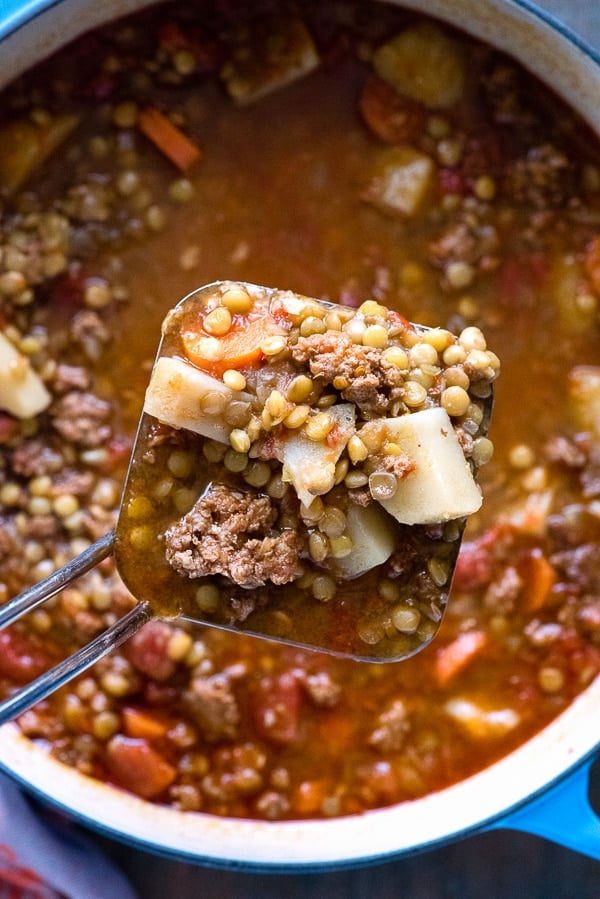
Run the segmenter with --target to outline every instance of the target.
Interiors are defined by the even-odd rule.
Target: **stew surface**
[[[496,453],[481,475],[486,502],[469,523],[446,617],[436,641],[408,662],[384,666],[358,663],[202,627],[156,621],[86,675],[19,719],[22,731],[65,763],[156,802],[217,814],[272,819],[346,815],[424,795],[480,770],[528,738],[566,707],[600,670],[600,339],[600,160],[596,140],[569,110],[518,66],[489,47],[406,12],[360,3],[255,4],[219,1],[160,7],[86,36],[2,93],[0,104],[0,250],[1,346],[0,597],[3,601],[50,572],[112,527],[162,318],[175,301],[200,285],[225,278],[271,285],[353,306],[375,299],[413,321],[454,331],[481,327],[502,364],[491,434]],[[102,630],[134,603],[109,561],[0,636],[0,688],[5,695]],[[397,603],[395,585],[387,578],[378,587],[382,602]]]

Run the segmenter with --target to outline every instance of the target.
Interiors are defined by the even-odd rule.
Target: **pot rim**
[[[226,818],[159,807],[87,776],[55,760],[20,733],[14,724],[0,728],[0,767],[32,793],[88,827],[158,854],[217,867],[272,871],[308,871],[334,867],[338,869],[379,862],[394,856],[427,850],[484,829],[547,790],[588,758],[600,741],[593,725],[600,699],[600,676],[558,717],[542,731],[491,766],[450,787],[424,797],[360,815],[322,820],[274,822]],[[550,81],[557,61],[556,90],[600,132],[600,108],[596,102],[600,79],[600,54],[550,14],[526,0],[399,0],[399,4],[430,13],[513,54],[545,81]],[[10,80],[29,66],[28,60],[43,58],[82,31],[157,0],[108,0],[82,10],[80,0],[5,0],[0,17],[0,40],[4,39],[2,63],[10,72]],[[469,6],[474,19],[464,21]]]
[[[487,829],[502,818],[524,806],[570,774],[594,752],[599,738],[588,722],[593,721],[600,701],[600,676],[563,713],[538,734],[493,765],[445,789],[414,800],[352,816],[322,820],[281,821],[275,822],[219,817],[199,812],[184,812],[151,804],[115,787],[86,776],[56,760],[21,734],[13,723],[0,728],[0,768],[44,802],[60,809],[73,819],[105,835],[170,858],[217,867],[261,871],[303,871],[347,868],[382,862],[392,857],[428,850]]]

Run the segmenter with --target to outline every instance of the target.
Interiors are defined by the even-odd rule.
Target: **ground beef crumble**
[[[109,403],[90,393],[74,390],[69,392],[54,403],[51,412],[54,429],[67,441],[89,448],[98,447],[107,441],[112,436],[112,429],[109,423],[111,408]]]
[[[400,368],[386,362],[379,349],[354,344],[345,333],[331,331],[325,334],[315,334],[308,337],[301,337],[292,349],[292,357],[299,364],[308,364],[312,376],[327,384],[333,384],[341,393],[342,398],[355,404],[367,420],[385,415],[389,411],[394,401],[401,401],[404,378]]]
[[[224,575],[238,585],[248,588],[263,586],[267,580],[279,585],[295,580],[303,572],[299,560],[303,540],[292,530],[273,531],[278,512],[268,497],[234,491],[223,485],[217,485],[209,488],[188,514],[166,531],[165,540],[167,560],[178,573],[193,578],[217,574]]]

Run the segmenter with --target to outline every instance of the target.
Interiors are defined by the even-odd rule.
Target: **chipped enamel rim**
[[[521,808],[582,763],[594,752],[599,739],[595,723],[600,702],[600,677],[540,734],[489,768],[449,788],[417,800],[355,816],[323,821],[278,822],[246,821],[162,808],[92,779],[52,759],[10,724],[0,729],[0,766],[31,792],[67,813],[70,817],[106,835],[162,855],[220,867],[275,871],[350,867],[432,847],[492,826],[509,812]],[[600,57],[555,20],[523,0],[410,0],[404,4],[432,14],[512,54],[559,93],[600,132]],[[5,0],[0,9],[0,87],[77,35],[107,20],[151,4],[146,0],[103,0],[102,4],[77,0]]]

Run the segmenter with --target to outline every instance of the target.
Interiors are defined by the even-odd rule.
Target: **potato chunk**
[[[395,542],[394,525],[384,511],[374,504],[364,507],[350,504],[347,513],[347,535],[352,541],[352,552],[346,556],[337,559],[335,564],[337,572],[345,579],[354,578],[386,562],[394,550]]]
[[[233,391],[219,380],[177,358],[164,356],[159,358],[153,370],[145,398],[144,412],[153,416],[163,423],[178,429],[185,429],[223,443],[228,443],[233,426],[227,423],[222,414],[228,404],[235,400],[250,402],[251,396],[241,391]]]
[[[244,32],[239,41],[235,39],[230,58],[221,75],[230,96],[239,105],[250,104],[265,95],[277,90],[310,73],[318,66],[320,61],[315,44],[303,21],[296,17],[282,16],[267,20],[269,27],[265,27],[265,20],[258,18],[249,36]]]
[[[568,377],[570,405],[572,414],[577,427],[583,430],[589,430],[600,436],[600,366],[580,365],[571,369]]]
[[[463,96],[466,79],[466,64],[463,49],[459,43],[444,33],[438,26],[428,23],[419,23],[406,29],[378,48],[374,55],[373,64],[376,73],[394,87],[398,92],[431,108],[447,108],[458,102]]]
[[[448,415],[440,406],[385,420],[385,439],[398,445],[402,453],[406,454],[415,466],[397,481],[397,489],[391,498],[378,500],[386,511],[403,524],[428,524],[446,521],[469,515],[478,510],[482,503],[481,493],[474,479]],[[379,422],[365,424],[360,433],[368,432],[373,427],[382,428]]]
[[[354,430],[355,420],[355,407],[349,403],[341,403],[329,409],[327,414],[334,419],[334,425],[326,440],[316,441],[309,439],[304,430],[288,432],[283,445],[283,479],[292,484],[301,502],[308,507],[317,495],[323,495],[333,488],[335,479],[335,466]]]
[[[20,353],[17,348],[0,332],[0,408],[21,419],[34,417],[48,407],[51,397],[38,373],[34,371],[28,358]]]
[[[389,214],[405,217],[411,217],[417,213],[431,189],[435,170],[434,163],[430,157],[408,146],[400,146],[394,148],[382,150],[377,161],[371,180],[363,194],[363,199]]]

